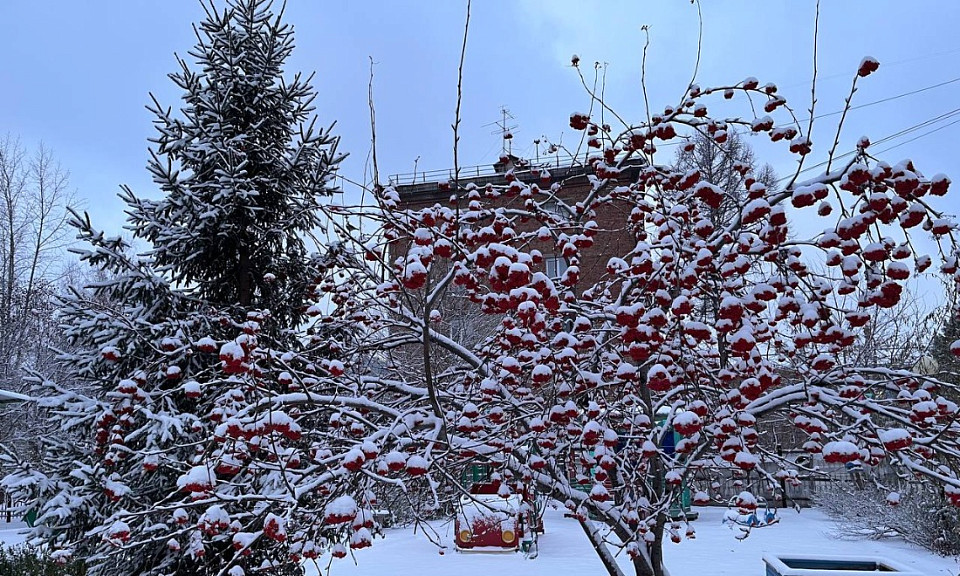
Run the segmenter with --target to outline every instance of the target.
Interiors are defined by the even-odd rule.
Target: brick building
[[[541,190],[531,198],[547,212],[563,210],[561,203],[574,210],[591,190],[591,180],[596,177],[592,168],[579,163],[548,167],[536,166],[513,156],[505,156],[489,168],[479,166],[461,169],[459,181],[460,189],[464,190],[472,184],[481,192],[484,208],[524,208],[526,199],[517,194],[504,193],[492,198],[485,193],[488,186],[507,189],[512,182],[524,183]],[[611,201],[597,207],[595,218],[584,218],[583,222],[593,219],[598,227],[591,246],[580,248],[580,286],[591,286],[605,274],[607,261],[611,256],[624,254],[633,249],[637,241],[625,225],[633,206],[624,202]],[[390,183],[400,196],[400,204],[405,209],[420,209],[438,204],[448,206],[455,200],[451,188],[452,170],[398,175],[390,177]],[[540,251],[545,259],[541,269],[554,278],[563,274],[570,262],[557,250],[554,240],[539,240],[531,247]],[[611,178],[611,186],[624,186],[636,181],[643,163],[635,162],[626,166],[615,179]],[[541,225],[533,220],[520,224],[520,232],[534,231]],[[479,222],[475,226],[482,226],[487,223]]]

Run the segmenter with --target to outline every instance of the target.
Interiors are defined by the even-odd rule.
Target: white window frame
[[[567,259],[562,256],[551,256],[544,259],[545,267],[545,272],[548,277],[553,278],[557,278],[563,275],[569,266]]]

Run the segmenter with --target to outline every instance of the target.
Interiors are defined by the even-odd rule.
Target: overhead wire
[[[893,61],[887,61],[883,60],[882,64],[885,69],[914,62],[931,59],[937,57],[951,55],[960,52],[960,48],[909,58]],[[819,76],[823,80],[844,77],[849,78],[849,72],[839,72],[832,74]],[[781,86],[787,88],[808,84],[808,80]]]
[[[951,122],[945,125],[938,127],[927,132],[905,141],[899,143],[879,151],[876,153],[883,153],[914,141],[929,135],[933,133],[944,129],[954,125],[960,123],[960,119]]]
[[[861,109],[885,103],[921,93],[955,83],[960,82],[960,77],[956,77],[947,80],[906,92],[850,107],[849,111]],[[838,110],[815,115],[814,120],[842,114],[845,110]],[[682,142],[669,142],[660,145],[657,147],[672,147],[682,145]],[[741,135],[746,133],[750,130],[744,129],[732,131],[736,135]],[[808,117],[797,119],[797,122],[804,122],[811,119]]]
[[[958,82],[960,82],[960,76],[952,79],[932,85],[878,100],[849,107],[850,111],[864,108],[892,101],[909,96]],[[814,116],[814,119],[823,118],[843,114],[843,109]]]
[[[952,118],[960,114],[960,108],[956,108],[952,110],[910,126],[871,143],[873,146],[887,142]],[[887,148],[876,153],[882,153],[924,137],[960,122],[960,118],[947,124],[926,132],[908,140]],[[798,173],[805,173],[823,166],[827,164],[827,160],[803,169]],[[856,153],[856,149],[836,156],[835,159],[848,157]],[[781,178],[778,182],[788,181],[792,176]]]

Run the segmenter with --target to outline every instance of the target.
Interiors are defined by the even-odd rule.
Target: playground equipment
[[[475,464],[466,469],[462,483],[467,492],[459,501],[455,519],[455,546],[458,551],[528,551],[535,546],[537,533],[543,533],[542,514],[542,502],[537,496],[534,490],[519,483],[506,483],[485,464]]]
[[[521,541],[525,537],[521,511],[522,503],[518,496],[501,497],[496,494],[472,494],[461,497],[455,522],[455,543],[458,550],[468,550],[483,549],[487,551],[514,551],[518,549]]]
[[[743,509],[738,506],[736,497],[730,500],[729,508],[724,514],[723,519],[723,523],[731,526],[735,524],[741,526],[752,528],[763,527],[778,523],[779,519],[776,508],[771,508],[767,502],[762,498],[757,500],[757,505],[755,509],[745,513]]]

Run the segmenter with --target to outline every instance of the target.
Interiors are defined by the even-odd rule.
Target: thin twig
[[[606,124],[604,112],[606,108],[605,100],[605,96],[606,76],[608,63],[604,62],[602,66],[602,70],[600,92],[600,98],[601,108],[600,112],[601,126],[601,131]],[[609,134],[606,135],[609,137]]]
[[[370,70],[368,88],[368,104],[370,116],[371,142],[371,148],[373,168],[373,190],[377,191],[380,187],[377,157],[376,134],[376,124],[373,87],[374,85],[374,69],[375,63],[371,55],[369,56],[370,64]]]
[[[645,114],[647,119],[647,125],[648,127],[652,125],[648,93],[646,83],[646,64],[647,54],[650,43],[649,26],[644,24],[641,29],[645,35],[645,41],[642,52],[641,81],[641,85],[644,101]],[[652,164],[652,154],[648,161]]]
[[[603,117],[604,111],[611,114],[626,128],[630,127],[628,122],[623,118],[611,107],[606,104],[604,99],[605,83],[606,70],[607,64],[603,64],[603,73],[601,87],[601,92],[599,97],[595,94],[596,84],[596,80],[593,89],[588,85],[578,67],[578,75],[584,88],[593,100],[601,105],[601,124],[604,122]],[[591,110],[592,112],[592,103]]]
[[[459,176],[460,172],[459,157],[459,128],[461,121],[461,113],[463,73],[469,28],[471,9],[471,0],[467,0],[465,24],[458,71],[457,94],[455,113],[455,119],[452,126],[454,139],[453,146],[454,181],[453,188],[456,199],[456,208],[457,222],[459,226],[460,205]]]
[[[587,84],[577,61],[572,65],[575,67],[582,84],[590,97],[590,104],[587,113],[587,117],[592,117],[595,105],[598,101],[603,106],[602,100],[596,96],[596,90],[599,79],[599,75],[596,66],[594,69],[595,75],[592,90]],[[573,154],[572,163],[576,164],[580,153],[586,140],[588,131],[583,129],[576,149]],[[585,151],[585,158],[590,153]],[[586,161],[582,164],[586,166]]]
[[[838,146],[843,125],[848,112],[851,108],[850,104],[854,95],[857,90],[857,81],[860,74],[855,74],[850,91],[845,100],[845,103],[840,120],[838,124],[833,145],[832,146],[829,153],[825,171],[829,173],[835,153]]]
[[[697,54],[693,73],[688,87],[681,102],[686,99],[690,92],[690,88],[695,84],[699,69],[699,65],[701,60],[703,29],[703,21],[701,4],[699,0],[695,0],[698,18],[698,33]]]
[[[806,137],[808,143],[812,146],[812,130],[815,116],[816,94],[816,86],[818,67],[818,40],[819,24],[820,2],[816,2],[813,44],[813,72],[811,84],[811,103],[809,111],[809,121],[806,135],[801,133],[799,137]],[[797,168],[786,189],[791,189],[802,170],[803,165],[806,158],[809,154],[801,154],[798,163]]]

